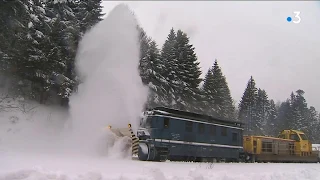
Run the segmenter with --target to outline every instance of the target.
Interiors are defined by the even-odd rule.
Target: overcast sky
[[[320,2],[240,2],[204,1],[200,2],[192,1],[178,1],[174,2],[166,1],[140,1],[136,2],[125,2],[135,13],[140,23],[150,37],[155,39],[160,48],[165,40],[171,27],[181,29],[190,36],[190,41],[194,46],[204,74],[212,64],[217,59],[228,82],[233,97],[236,101],[240,100],[250,76],[254,77],[258,88],[265,89],[270,97],[276,101],[282,101],[289,97],[290,93],[299,89],[304,90],[308,105],[314,106],[320,111],[320,23]],[[293,11],[300,11],[301,24],[288,23],[286,19],[289,15],[295,20]],[[103,1],[105,14],[122,1]]]

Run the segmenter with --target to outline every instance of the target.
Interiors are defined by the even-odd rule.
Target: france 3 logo
[[[290,17],[292,16],[287,17],[287,21],[290,22],[294,22],[292,23],[299,24],[301,22],[300,11],[295,11],[293,12],[294,14],[294,18]]]

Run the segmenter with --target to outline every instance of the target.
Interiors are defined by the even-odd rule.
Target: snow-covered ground
[[[133,160],[120,160],[104,158],[83,157],[71,156],[63,156],[43,154],[19,153],[8,152],[0,151],[0,180],[67,180],[71,179],[84,180],[166,180],[290,180],[320,180],[320,168],[319,164],[284,164],[262,163],[249,164],[241,163],[218,163],[214,164],[202,163],[156,162],[145,162]]]
[[[315,150],[316,150],[320,151],[320,144],[312,144],[312,148]]]

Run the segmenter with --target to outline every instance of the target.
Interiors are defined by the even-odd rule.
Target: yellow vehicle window
[[[308,140],[308,139],[305,134],[300,134],[301,139],[304,140]]]
[[[300,139],[298,135],[296,134],[291,134],[290,137],[291,140],[300,141]]]

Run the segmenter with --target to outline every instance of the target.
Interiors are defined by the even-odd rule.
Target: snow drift
[[[36,102],[26,100],[22,98],[18,98],[4,97],[0,95],[2,100],[1,104],[2,110],[0,114],[0,150],[7,150],[14,151],[47,153],[56,151],[60,138],[64,138],[62,135],[63,127],[65,122],[68,117],[68,113],[65,108],[57,106],[49,106],[40,105]],[[3,93],[1,88],[0,93]]]
[[[78,91],[70,100],[70,111],[72,123],[71,126],[73,134],[73,142],[76,150],[92,151],[97,145],[107,142],[99,141],[103,135],[103,128],[109,125],[116,127],[127,127],[128,123],[133,124],[133,127],[137,127],[139,120],[139,116],[147,99],[147,88],[143,86],[138,70],[139,58],[139,39],[137,27],[137,22],[133,14],[126,5],[120,4],[114,8],[106,18],[91,29],[83,38],[80,43],[76,60],[76,66],[78,74],[82,82],[78,87]]]
[[[4,153],[0,151],[0,180],[91,180],[318,180],[320,175],[320,168],[319,164],[277,163],[195,163],[173,162],[152,162],[116,160],[106,160],[102,158],[91,158],[83,157],[79,158],[67,156],[59,156],[55,155],[51,156],[30,153],[26,154],[21,153],[17,154],[10,152]]]

